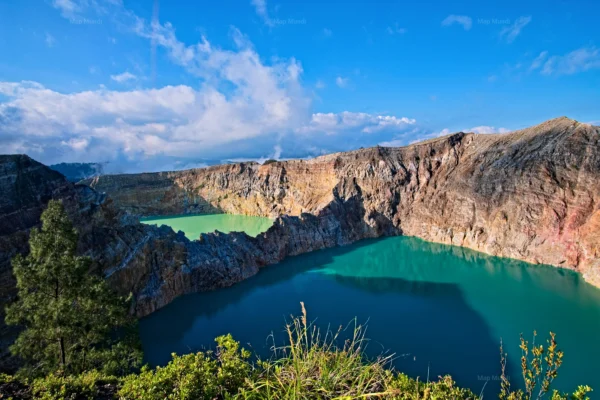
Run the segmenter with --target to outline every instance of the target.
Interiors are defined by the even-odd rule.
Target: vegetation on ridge
[[[146,366],[135,372],[142,353],[129,336],[113,335],[116,329],[127,324],[127,301],[112,294],[102,279],[89,273],[89,259],[75,256],[77,236],[60,202],[51,202],[42,216],[43,228],[31,232],[31,253],[25,258],[17,256],[14,261],[14,270],[18,282],[19,300],[8,308],[7,320],[25,327],[12,350],[27,363],[16,377],[0,374],[0,399],[149,399],[209,400],[220,399],[259,400],[266,399],[385,399],[427,400],[474,399],[482,397],[468,389],[457,386],[449,375],[425,382],[392,370],[390,354],[368,360],[365,354],[366,341],[363,327],[355,323],[350,339],[341,340],[342,327],[336,332],[321,332],[314,323],[309,323],[303,303],[301,316],[293,319],[286,327],[289,342],[283,347],[274,347],[271,359],[252,362],[250,353],[229,335],[217,337],[216,350],[178,356],[173,353],[173,359],[164,367],[150,368]],[[585,400],[591,388],[581,385],[571,394],[551,391],[550,387],[562,363],[563,353],[558,348],[554,334],[550,333],[546,346],[527,343],[521,336],[521,366],[525,389],[512,390],[505,372],[507,357],[501,345],[501,391],[499,395],[502,400],[525,400],[540,399],[549,394],[553,400]]]

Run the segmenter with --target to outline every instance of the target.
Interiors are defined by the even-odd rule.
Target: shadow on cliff
[[[396,354],[394,367],[415,377],[435,379],[438,375],[450,373],[461,384],[479,392],[489,378],[485,392],[494,395],[499,383],[493,377],[500,375],[498,338],[493,338],[485,321],[467,302],[459,285],[451,283],[415,281],[394,277],[379,277],[367,276],[374,271],[363,271],[365,276],[344,276],[333,273],[330,267],[338,258],[353,252],[360,253],[351,257],[363,260],[372,256],[365,248],[384,239],[376,239],[291,257],[276,265],[267,267],[254,277],[226,289],[183,296],[164,308],[141,320],[141,334],[147,361],[152,365],[168,363],[171,352],[184,353],[214,347],[214,336],[230,333],[261,357],[269,357],[273,339],[278,346],[285,342],[284,325],[286,319],[299,313],[299,301],[305,301],[310,318],[325,330],[330,323],[333,330],[356,317],[359,323],[368,323],[368,355],[375,356],[388,349]]]

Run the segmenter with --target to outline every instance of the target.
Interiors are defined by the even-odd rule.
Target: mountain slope
[[[589,281],[599,285],[600,220],[600,129],[564,117],[548,121],[534,127],[506,134],[487,135],[460,133],[401,148],[373,148],[329,155],[309,160],[293,160],[264,165],[246,163],[167,173],[103,176],[87,181],[91,186],[110,195],[117,205],[140,215],[190,213],[197,209],[208,210],[208,205],[225,212],[267,216],[311,214],[318,215],[333,204],[354,199],[360,203],[361,211],[351,217],[361,220],[375,232],[393,231],[434,241],[468,247],[491,254],[576,269],[582,272]],[[156,181],[162,184],[161,190],[150,192],[145,186]]]

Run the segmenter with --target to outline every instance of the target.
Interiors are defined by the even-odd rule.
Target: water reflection
[[[268,335],[273,332],[276,340],[283,341],[282,331],[285,318],[298,313],[300,300],[306,303],[310,319],[316,319],[321,326],[346,324],[356,316],[360,322],[368,321],[368,337],[372,340],[369,350],[372,355],[386,348],[397,354],[396,367],[414,376],[423,377],[451,373],[458,382],[479,391],[489,377],[485,392],[492,393],[499,383],[492,378],[499,374],[499,341],[502,336],[511,355],[509,367],[511,371],[518,370],[518,335],[537,329],[542,335],[551,330],[557,332],[559,343],[567,355],[557,383],[566,389],[578,384],[589,384],[600,389],[600,381],[594,372],[600,349],[595,336],[600,329],[600,291],[585,284],[577,274],[549,267],[529,265],[518,261],[491,257],[466,249],[425,242],[416,238],[395,237],[361,242],[351,246],[320,251],[290,258],[277,265],[267,267],[256,276],[232,287],[214,292],[184,296],[141,322],[142,339],[148,362],[161,365],[169,360],[171,352],[183,353],[212,346],[214,336],[229,333],[264,356],[269,355]]]

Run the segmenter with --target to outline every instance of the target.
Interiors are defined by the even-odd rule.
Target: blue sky
[[[511,131],[564,115],[585,122],[600,121],[600,35],[597,25],[600,2],[556,0],[536,1],[436,1],[328,2],[272,0],[222,1],[21,0],[0,2],[0,145],[3,153],[24,152],[45,163],[65,161],[110,161],[116,172],[180,168],[231,159],[304,157],[376,144],[399,145],[464,129],[484,133]]]

